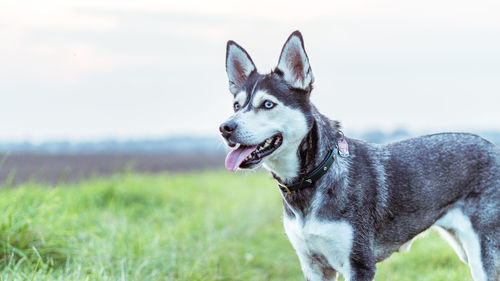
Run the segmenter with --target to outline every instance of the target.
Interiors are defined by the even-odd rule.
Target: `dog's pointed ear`
[[[291,87],[305,90],[309,90],[314,79],[306,52],[305,52],[303,39],[301,33],[298,31],[294,31],[289,37],[283,47],[275,72],[281,76]]]
[[[243,48],[233,41],[227,41],[226,56],[226,70],[229,80],[229,89],[232,94],[236,94],[238,92],[252,72],[256,71],[256,68],[252,60],[248,54]]]

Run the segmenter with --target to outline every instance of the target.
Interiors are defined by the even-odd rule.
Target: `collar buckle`
[[[291,192],[289,188],[285,185],[281,183],[278,182],[278,184],[281,190],[287,194],[291,194]]]

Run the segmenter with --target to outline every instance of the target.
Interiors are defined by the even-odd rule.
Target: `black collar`
[[[291,194],[291,193],[304,188],[312,187],[314,183],[326,173],[328,169],[333,163],[338,153],[338,148],[335,146],[328,155],[319,166],[310,173],[305,177],[301,179],[297,182],[289,185],[285,185],[279,182],[278,181],[278,186],[281,190],[283,192],[287,194]]]

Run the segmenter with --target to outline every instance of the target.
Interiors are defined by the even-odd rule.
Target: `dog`
[[[227,145],[232,148],[226,158],[225,165],[228,170],[253,169],[262,166],[273,174],[281,193],[284,212],[283,219],[285,231],[298,256],[305,278],[310,281],[323,280],[337,280],[339,273],[347,280],[366,281],[375,279],[376,263],[389,257],[392,253],[409,248],[414,237],[432,227],[437,227],[456,252],[461,260],[468,265],[474,281],[500,281],[500,148],[476,135],[465,133],[439,133],[382,145],[372,144],[344,136],[339,122],[333,121],[322,115],[310,101],[314,78],[304,46],[303,37],[299,31],[294,31],[283,46],[276,68],[268,74],[259,74],[248,53],[234,41],[228,41],[226,52],[226,70],[229,80],[229,89],[234,99],[233,106],[234,114],[218,128]]]

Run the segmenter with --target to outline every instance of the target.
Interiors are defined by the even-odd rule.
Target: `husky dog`
[[[229,89],[234,97],[234,114],[219,127],[223,137],[232,150],[226,158],[226,167],[230,170],[255,168],[261,166],[270,171],[279,184],[284,210],[284,229],[297,254],[306,280],[336,280],[339,272],[346,280],[366,281],[375,279],[376,263],[387,258],[394,252],[409,248],[412,241],[418,234],[433,226],[437,227],[456,252],[461,260],[468,265],[475,281],[500,281],[500,149],[491,143],[475,135],[463,133],[442,133],[415,138],[384,145],[376,145],[343,136],[339,123],[322,115],[309,100],[314,79],[300,32],[296,31],[290,35],[283,48],[276,68],[268,74],[260,74],[246,51],[232,40],[227,43],[226,68],[229,79]]]

